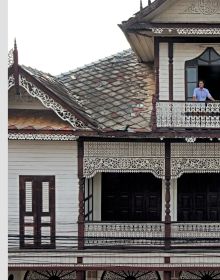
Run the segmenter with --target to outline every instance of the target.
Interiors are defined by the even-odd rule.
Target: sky
[[[140,9],[140,0],[39,0],[8,0],[8,50],[12,49],[14,44],[14,38],[16,38],[19,56],[19,64],[23,64],[54,75],[66,72],[107,57],[124,50],[130,47],[123,33],[117,25],[129,18]],[[143,0],[143,6],[147,5],[148,0]]]

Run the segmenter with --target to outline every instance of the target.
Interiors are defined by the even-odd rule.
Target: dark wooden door
[[[220,174],[184,174],[178,181],[178,221],[220,221]]]
[[[156,178],[150,174],[124,174],[104,173],[102,176],[102,220],[107,221],[161,221],[161,180]]]

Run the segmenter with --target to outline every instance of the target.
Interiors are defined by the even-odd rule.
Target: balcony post
[[[165,196],[165,249],[170,249],[171,241],[170,243],[171,231],[171,225],[170,206],[170,189],[171,171],[171,144],[169,140],[166,140],[165,143],[165,183],[166,187]]]
[[[155,131],[157,127],[157,123],[156,108],[156,104],[159,99],[159,41],[156,36],[154,40],[154,62],[155,80],[155,94],[153,95],[152,102],[152,113],[151,117],[152,123],[152,130]]]
[[[83,271],[76,271],[76,280],[84,280],[85,278],[85,272]]]
[[[173,100],[173,42],[169,42],[168,45],[168,49],[169,65],[169,101],[172,102]]]
[[[78,249],[83,249],[84,247],[84,193],[85,179],[83,176],[83,165],[84,147],[84,143],[82,140],[78,140],[78,171],[79,189],[79,193],[78,197],[79,205],[78,227]]]
[[[171,271],[164,271],[164,280],[171,280]]]

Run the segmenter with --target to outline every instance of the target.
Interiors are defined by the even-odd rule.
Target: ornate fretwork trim
[[[219,280],[220,278],[220,271],[216,271],[218,270],[214,271],[182,271],[180,275],[180,279],[195,280],[201,280],[206,279],[215,280]]]
[[[69,135],[63,134],[65,135],[59,134],[33,134],[15,133],[9,133],[8,138],[10,140],[42,140],[51,141],[49,140],[56,141],[75,141],[77,138],[78,137],[73,135]]]
[[[13,74],[9,76],[8,79],[8,90],[13,86],[15,85],[15,81],[14,76]]]
[[[185,138],[186,142],[190,143],[194,143],[196,141],[196,137],[187,137]]]
[[[173,143],[171,146],[171,174],[172,178],[179,178],[182,174],[187,173],[220,173],[220,143],[184,143],[186,144],[178,143]]]
[[[8,66],[9,68],[12,64],[13,66],[14,60],[13,53],[13,49],[11,49],[8,53]]]
[[[160,143],[139,143],[117,142],[85,142],[84,147],[84,176],[87,178],[93,177],[96,173],[101,172],[121,172],[126,173],[149,172],[154,174],[158,178],[164,178],[164,168],[165,162],[164,149],[164,145]]]
[[[26,79],[25,77],[20,75],[19,78],[19,83],[30,95],[39,99],[45,107],[50,108],[63,120],[69,122],[73,127],[78,128],[88,129],[89,128],[85,126],[83,122],[75,118],[75,116],[63,107],[58,103],[54,101],[54,100],[33,84]]]
[[[169,34],[176,33],[180,35],[220,35],[220,28],[172,28],[174,27],[170,28],[162,28],[157,27],[159,28],[152,28],[152,32],[155,34]]]
[[[186,34],[189,35],[220,35],[220,28],[178,28],[177,31],[177,33],[181,35],[181,34],[186,35]]]
[[[207,0],[198,0],[195,2],[194,0],[193,3],[183,12],[186,14],[198,14],[211,15],[218,14],[220,13],[220,9],[219,0],[211,0],[213,1]]]

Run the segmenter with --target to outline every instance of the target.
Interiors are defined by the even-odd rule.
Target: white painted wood
[[[169,75],[168,56],[168,43],[160,43],[159,50],[159,100],[169,100],[169,90],[168,86],[169,84]]]
[[[20,95],[17,95],[15,91],[15,87],[13,87],[9,90],[8,103],[8,108],[11,109],[47,109],[38,99],[33,97],[26,92],[21,86],[20,89]]]
[[[220,53],[220,44],[215,44],[214,46],[209,44],[199,44],[191,43],[193,44],[186,43],[183,43],[179,44],[174,44],[174,52],[173,67],[174,79],[173,84],[174,100],[185,100],[185,62],[188,60],[194,59],[203,53],[207,47],[213,46],[218,53]]]
[[[9,226],[9,234],[19,235],[19,175],[55,175],[55,192],[56,214],[56,235],[63,238],[59,238],[56,243],[58,249],[62,246],[76,246],[78,207],[78,187],[77,164],[77,147],[76,142],[41,141],[25,141],[9,140],[9,154],[8,158],[9,166],[9,180],[8,187],[9,199],[8,204]],[[19,247],[19,239],[11,241],[9,237],[9,248],[14,249]]]
[[[213,47],[220,54],[220,44],[214,44],[188,43],[174,43],[173,67],[173,99],[177,101],[185,101],[185,62],[189,60],[193,59],[199,56],[204,52],[207,47]],[[168,43],[160,43],[160,54],[159,63],[160,67],[159,74],[159,100],[169,100],[169,86],[168,88],[169,83],[168,50]]]
[[[94,177],[94,179],[93,184],[94,182],[93,189],[93,204],[94,202],[93,209],[93,219],[96,221],[101,221],[101,190],[102,192],[101,183],[101,173],[97,173]]]
[[[220,7],[215,5],[212,6],[212,1],[209,1],[211,5],[212,10],[208,11],[208,8],[204,6],[204,8],[200,3],[200,1],[184,0],[185,1],[180,0],[176,0],[174,1],[170,1],[170,5],[171,6],[167,7],[152,19],[152,22],[166,22],[164,23],[173,22],[189,22],[194,23],[192,22],[213,23],[220,23]],[[194,12],[192,10],[193,8]],[[211,14],[206,14],[209,13]]]

